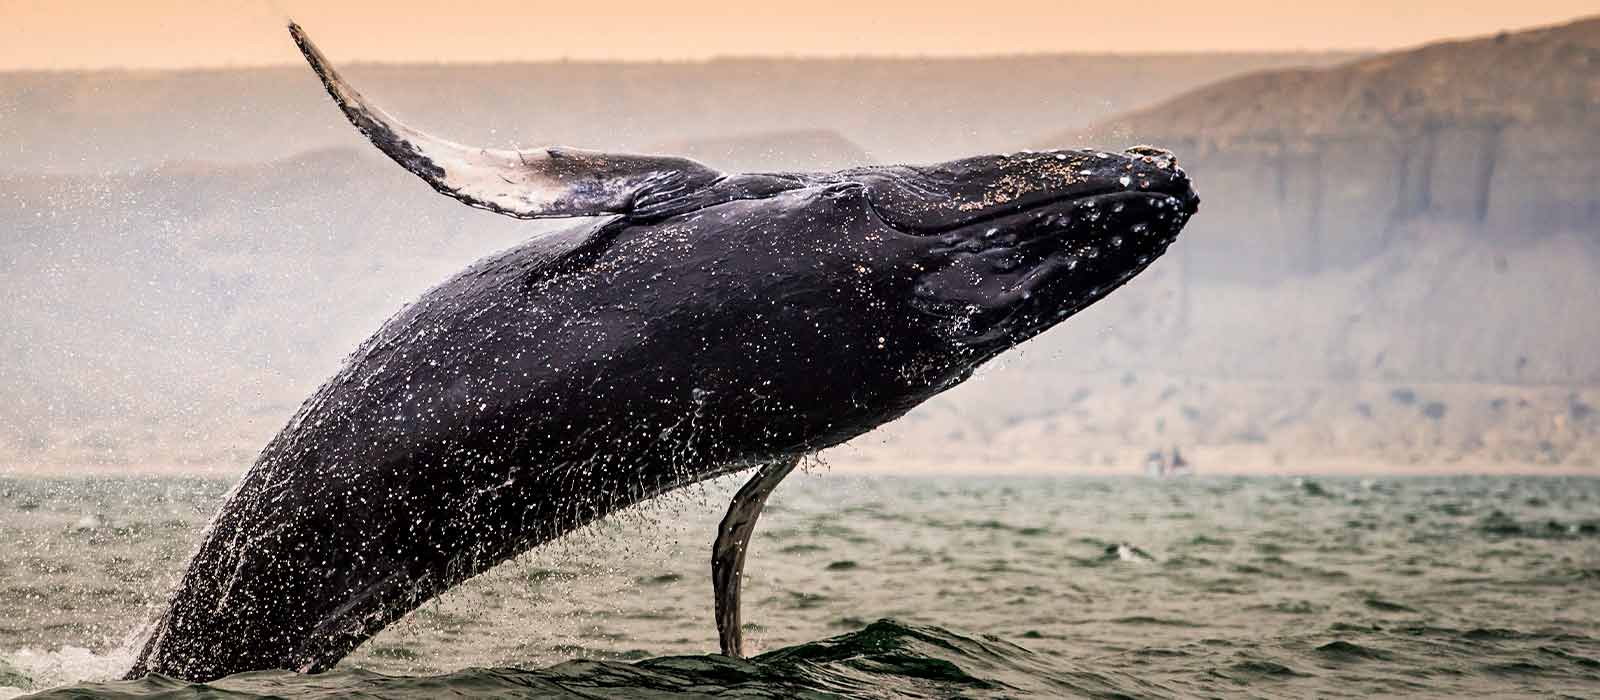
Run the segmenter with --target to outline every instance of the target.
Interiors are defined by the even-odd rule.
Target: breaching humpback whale
[[[970,377],[975,368],[1107,295],[1162,254],[1199,203],[1172,154],[1143,146],[1120,153],[1067,150],[973,157],[927,166],[866,167],[830,173],[725,174],[687,159],[547,148],[502,151],[463,146],[413,130],[366,101],[340,77],[298,26],[291,35],[344,115],[383,152],[439,192],[473,206],[517,218],[580,217],[571,226],[478,261],[390,318],[293,416],[226,498],[131,671],[200,681],[258,669],[326,670],[385,625],[469,577],[619,509],[712,477],[756,469],[730,506],[713,544],[712,579],[722,652],[741,655],[738,594],[746,544],[766,496],[803,456],[856,437]]]

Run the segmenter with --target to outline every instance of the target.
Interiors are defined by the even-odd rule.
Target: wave
[[[472,668],[435,676],[391,676],[356,668],[341,668],[313,676],[278,670],[243,673],[201,685],[154,674],[141,680],[85,683],[55,688],[27,697],[42,699],[83,698],[182,700],[192,698],[239,700],[274,697],[321,698],[372,697],[401,699],[451,696],[485,698],[690,698],[713,697],[768,698],[1002,698],[1024,696],[1126,697],[1151,694],[1155,688],[1130,676],[1062,667],[1059,660],[1048,661],[1026,649],[989,636],[970,637],[940,628],[880,620],[851,633],[776,650],[745,660],[718,655],[660,657],[634,662],[575,660],[538,670],[511,668]]]

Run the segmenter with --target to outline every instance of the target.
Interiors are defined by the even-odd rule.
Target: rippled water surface
[[[199,687],[164,678],[102,684],[126,669],[139,628],[156,612],[229,481],[189,479],[0,479],[0,686],[20,691],[136,697],[377,696],[630,697],[1135,697],[1600,696],[1600,480],[1567,478],[1318,479],[871,478],[797,473],[778,489],[760,525],[746,568],[747,638],[762,655],[747,662],[715,656],[708,567],[709,539],[735,482],[725,481],[625,514],[508,563],[423,607],[364,646],[334,671],[317,677],[263,671]]]

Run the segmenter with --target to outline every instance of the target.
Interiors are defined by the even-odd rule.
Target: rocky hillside
[[[1600,326],[1591,307],[1600,297],[1600,17],[1546,29],[1431,45],[1327,68],[1272,71],[1228,80],[1051,142],[1096,141],[1109,137],[1162,144],[1179,151],[1205,202],[1174,253],[1186,276],[1186,325],[1174,340],[1186,349],[1176,368],[1208,375],[1246,379],[1600,384]]]
[[[1185,165],[1204,186],[1207,206],[1190,231],[1207,244],[1191,249],[1196,274],[1217,278],[1270,280],[1359,264],[1404,243],[1396,238],[1413,222],[1462,224],[1498,245],[1514,247],[1564,233],[1600,240],[1600,23],[1599,17],[1545,29],[1430,45],[1331,67],[1268,71],[1231,79],[1048,142],[1097,141],[1117,136],[1159,143],[1182,153]]]
[[[780,170],[814,170],[829,171],[870,164],[876,162],[864,149],[835,132],[813,129],[664,142],[653,148],[650,152],[669,153],[689,157],[730,172],[762,172]]]
[[[1325,68],[1276,70],[1230,79],[1094,126],[1041,141],[1038,146],[1148,142],[1176,149],[1205,201],[1177,246],[1134,284],[1027,347],[1006,365],[861,448],[863,460],[968,463],[1129,465],[1143,449],[1166,443],[1183,445],[1210,468],[1359,469],[1376,465],[1463,469],[1513,464],[1590,469],[1600,463],[1600,313],[1600,28],[1599,18],[1528,32],[1436,44]]]

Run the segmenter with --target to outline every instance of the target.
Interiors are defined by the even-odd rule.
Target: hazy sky
[[[161,67],[292,63],[298,59],[280,24],[291,14],[338,60],[463,61],[570,58],[677,59],[717,55],[976,54],[1031,52],[1151,52],[1395,47],[1567,20],[1598,9],[1594,0],[1468,0],[1300,2],[1289,0],[1165,0],[1074,2],[1061,1],[819,0],[713,2],[708,0],[454,0],[357,0],[346,2],[295,0],[114,0],[0,0],[0,68]]]

